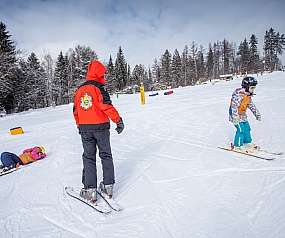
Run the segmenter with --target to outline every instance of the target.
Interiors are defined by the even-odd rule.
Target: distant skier
[[[100,189],[102,193],[105,193],[108,198],[112,198],[113,194],[113,186],[115,182],[113,158],[111,153],[110,136],[110,119],[117,125],[116,130],[119,134],[123,131],[124,127],[123,121],[118,112],[112,104],[110,97],[107,91],[104,75],[108,70],[98,61],[94,61],[89,64],[86,78],[86,82],[81,85],[77,90],[75,94],[74,103],[73,114],[81,136],[82,143],[84,151],[82,156],[83,162],[82,182],[84,186],[79,193],[81,197],[94,203],[97,201],[97,176],[96,159],[97,147],[98,147],[102,165],[103,173],[103,182],[100,183]]]
[[[5,172],[16,167],[18,163],[18,165],[23,165],[35,162],[36,161],[45,158],[46,156],[44,148],[41,146],[37,146],[32,148],[26,149],[23,152],[23,153],[18,156],[10,152],[3,152],[1,155],[1,163],[0,168],[3,169],[2,172]]]
[[[249,108],[257,120],[261,121],[261,115],[252,100],[253,93],[255,88],[258,83],[254,77],[245,77],[242,81],[242,88],[238,88],[233,92],[230,105],[229,112],[229,119],[234,125],[236,129],[236,132],[234,140],[234,148],[241,151],[245,151],[249,149],[252,149],[256,146],[252,142],[250,125],[247,119],[246,111],[248,107]]]

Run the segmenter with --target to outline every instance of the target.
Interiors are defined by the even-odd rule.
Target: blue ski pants
[[[82,182],[85,188],[97,188],[97,174],[96,159],[97,147],[99,151],[99,156],[101,159],[102,168],[103,172],[103,183],[106,185],[113,184],[115,183],[114,168],[113,160],[111,151],[110,138],[110,130],[108,129],[99,131],[81,132],[81,138],[84,151],[82,156],[83,162]]]
[[[250,131],[251,131],[250,125],[248,121],[244,121],[246,122],[239,122],[236,126],[235,124],[236,130],[236,132],[234,140],[234,146],[240,147],[241,145],[242,147],[244,143],[251,143],[252,141],[251,135]]]
[[[23,164],[19,157],[16,155],[10,152],[3,152],[1,155],[1,161],[3,165],[7,167],[13,164],[21,163],[19,164],[23,165]]]

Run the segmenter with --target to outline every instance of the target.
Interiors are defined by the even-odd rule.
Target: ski
[[[281,155],[284,153],[282,152],[269,151],[267,150],[259,148],[261,147],[257,147],[252,149],[255,150],[259,152],[262,152],[274,155]]]
[[[272,160],[276,159],[274,157],[270,157],[262,156],[246,151],[246,152],[241,151],[226,147],[218,147],[221,149],[234,152],[237,153],[243,154],[246,155],[253,157],[254,157],[261,159],[268,160]]]
[[[13,172],[20,169],[21,168],[25,166],[20,166],[19,163],[18,163],[15,168],[12,168],[6,171],[3,171],[3,169],[0,173],[0,176],[2,176]]]
[[[2,171],[0,172],[0,176],[2,176],[13,172],[21,168],[19,167],[17,168],[13,168],[7,171],[2,172],[4,171]]]
[[[123,210],[123,207],[118,204],[113,198],[107,198],[106,195],[105,195],[100,191],[97,190],[97,194],[107,203],[112,210],[119,211]]]
[[[95,210],[101,213],[106,214],[110,213],[111,211],[111,209],[107,204],[103,205],[105,202],[104,200],[102,205],[101,201],[103,200],[99,201],[97,199],[97,204],[94,204],[87,200],[86,200],[79,196],[79,192],[73,191],[75,190],[71,187],[65,187],[65,190],[68,195],[86,204],[91,207]]]

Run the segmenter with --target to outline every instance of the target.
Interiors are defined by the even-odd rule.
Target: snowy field
[[[120,95],[118,99],[113,97],[113,103],[124,119],[125,129],[119,136],[115,130],[115,123],[111,127],[111,140],[116,172],[116,184],[114,190],[114,197],[125,209],[120,212],[113,211],[107,215],[103,215],[67,195],[64,190],[65,185],[81,189],[82,153],[82,146],[72,114],[72,104],[68,105],[29,111],[0,118],[0,152],[9,151],[19,155],[24,149],[38,145],[45,146],[47,158],[1,178],[0,189],[0,237],[26,238],[43,237],[63,238],[92,237],[109,237],[171,238],[224,237],[239,238],[243,237],[254,238],[284,238],[285,232],[285,156],[278,156],[275,160],[269,161],[221,150],[217,146],[224,146],[233,140],[235,128],[228,120],[228,108],[232,92],[241,84],[241,77],[233,80],[177,89],[170,95],[163,95],[162,91],[158,96],[150,97],[146,94],[146,103],[143,107],[140,103],[140,95]],[[256,77],[259,83],[255,91],[256,95],[253,99],[262,116],[261,122],[255,120],[250,111],[248,113],[252,131],[253,142],[268,150],[285,151],[285,72],[275,72]],[[14,136],[10,135],[10,128],[21,126],[25,134]],[[98,158],[99,182],[101,178],[101,164]]]

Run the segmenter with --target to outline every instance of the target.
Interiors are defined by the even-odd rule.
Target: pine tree
[[[13,89],[14,87],[14,104],[18,111],[22,111],[27,110],[33,108],[33,109],[45,107],[47,104],[46,97],[47,99],[47,86],[46,88],[47,77],[44,70],[40,64],[38,59],[34,53],[31,53],[26,61],[20,59],[17,71],[17,76],[14,82]]]
[[[16,51],[15,42],[10,39],[11,35],[9,33],[6,29],[6,25],[2,22],[0,22],[0,106],[4,106],[8,114],[10,113],[14,107],[14,98],[13,81],[16,76],[15,74],[17,70],[16,63],[17,63],[16,58]]]
[[[17,112],[21,112],[27,110],[28,110],[32,107],[30,103],[30,88],[31,86],[29,80],[31,71],[29,66],[27,62],[22,59],[20,60],[19,61],[19,66],[17,72],[17,77],[15,81],[14,82],[14,87],[13,85],[14,91],[14,104]]]
[[[171,73],[172,83],[172,87],[175,87],[182,86],[182,63],[181,58],[177,49],[175,49],[172,59],[171,66]]]
[[[80,79],[77,73],[79,71],[80,71],[77,66],[76,60],[75,58],[75,54],[68,54],[71,52],[68,52],[65,57],[67,66],[68,83],[69,91],[69,101],[71,102],[73,101],[75,92],[78,88],[84,81],[83,79]]]
[[[214,77],[213,73],[214,63],[214,57],[212,47],[210,43],[209,45],[209,49],[207,57],[206,70],[206,75],[207,79],[213,79]]]
[[[118,51],[117,56],[115,63],[115,88],[118,90],[122,90],[126,87],[127,81],[127,64],[126,64],[123,52],[121,46],[120,46]]]
[[[47,78],[43,68],[42,67],[39,60],[34,53],[31,53],[27,60],[28,65],[29,69],[29,76],[28,78],[30,87],[29,94],[30,107],[35,109],[37,108],[41,108],[46,106],[46,102],[45,101],[47,93],[46,84]]]
[[[253,33],[250,39],[249,46],[250,44],[249,53],[250,56],[249,61],[249,72],[253,73],[257,73],[259,70],[259,56],[257,48],[258,41],[255,35]]]
[[[113,60],[111,56],[111,54],[109,60],[107,67],[107,71],[108,70],[106,74],[106,79],[105,77],[107,84],[109,93],[114,93],[115,91],[115,76]]]
[[[160,61],[161,65],[161,78],[160,82],[163,84],[168,85],[166,86],[171,86],[171,55],[167,49],[166,49],[165,53],[162,56]]]
[[[46,99],[46,106],[48,107],[52,105],[52,83],[54,75],[54,63],[52,57],[50,53],[48,53],[44,55],[44,58],[42,62],[42,66],[44,70],[47,77],[46,86],[46,92],[47,90]]]
[[[69,51],[67,54],[67,59],[68,67],[67,65],[68,70],[69,80],[72,84],[75,89],[77,89],[81,84],[85,82],[89,63],[95,60],[98,60],[98,56],[96,52],[94,51],[89,47],[78,45],[73,49],[69,49]],[[74,89],[69,92],[74,91],[76,91]]]
[[[127,86],[131,85],[131,69],[129,64],[127,64],[127,82],[126,84]]]
[[[152,87],[154,82],[151,69],[149,66],[148,73],[149,85],[149,89],[147,90],[151,90]]]
[[[190,77],[190,59],[188,46],[186,45],[184,48],[182,55],[182,60],[181,58],[182,64],[182,77],[184,82],[183,83],[184,87],[185,86],[189,85]]]
[[[225,39],[224,38],[222,45],[222,64],[223,74],[229,74],[230,72],[230,56],[231,52],[229,42]]]
[[[141,66],[143,70],[143,76],[142,76],[144,88],[145,88],[145,91],[150,91],[152,86],[152,81],[150,77],[149,79],[149,75],[148,71],[144,65],[141,65]]]
[[[155,84],[160,82],[160,67],[159,63],[157,59],[155,59],[153,64],[152,67],[151,72],[154,85]]]
[[[197,44],[194,42],[192,42],[189,52],[190,53],[189,62],[190,62],[189,73],[191,85],[193,86],[195,85],[197,80],[198,80],[197,69],[196,60],[198,49]]]
[[[130,87],[134,90],[132,91],[138,91],[141,84],[143,84],[143,77],[144,71],[142,65],[135,65],[135,66],[132,72],[132,78]]]
[[[54,80],[52,84],[53,100],[54,101],[56,105],[60,105],[69,103],[68,98],[68,80],[67,67],[67,63],[66,59],[63,55],[62,51],[61,51],[57,59],[56,65],[55,69]]]
[[[236,43],[232,43],[231,45],[232,55],[231,72],[237,74],[239,71],[239,60],[237,56],[237,47]]]
[[[241,61],[240,69],[241,73],[246,73],[249,69],[250,56],[248,40],[247,42],[246,37],[243,42],[240,43],[239,49],[237,53],[240,57],[240,63]]]
[[[203,52],[204,50],[202,46],[200,46],[200,48],[197,54],[196,59],[197,75],[197,79],[200,81],[204,81],[205,79],[205,67],[204,54]]]
[[[266,33],[264,37],[264,42],[265,62],[265,67],[271,71],[273,71],[277,66],[279,61],[278,56],[278,54],[282,54],[285,46],[285,37],[283,33],[280,37],[279,31],[277,34],[272,27],[271,27],[269,31],[266,31]]]
[[[215,44],[214,42],[213,48],[214,58],[214,78],[219,78],[221,69],[220,65],[221,57],[221,50],[220,43],[218,40]]]

